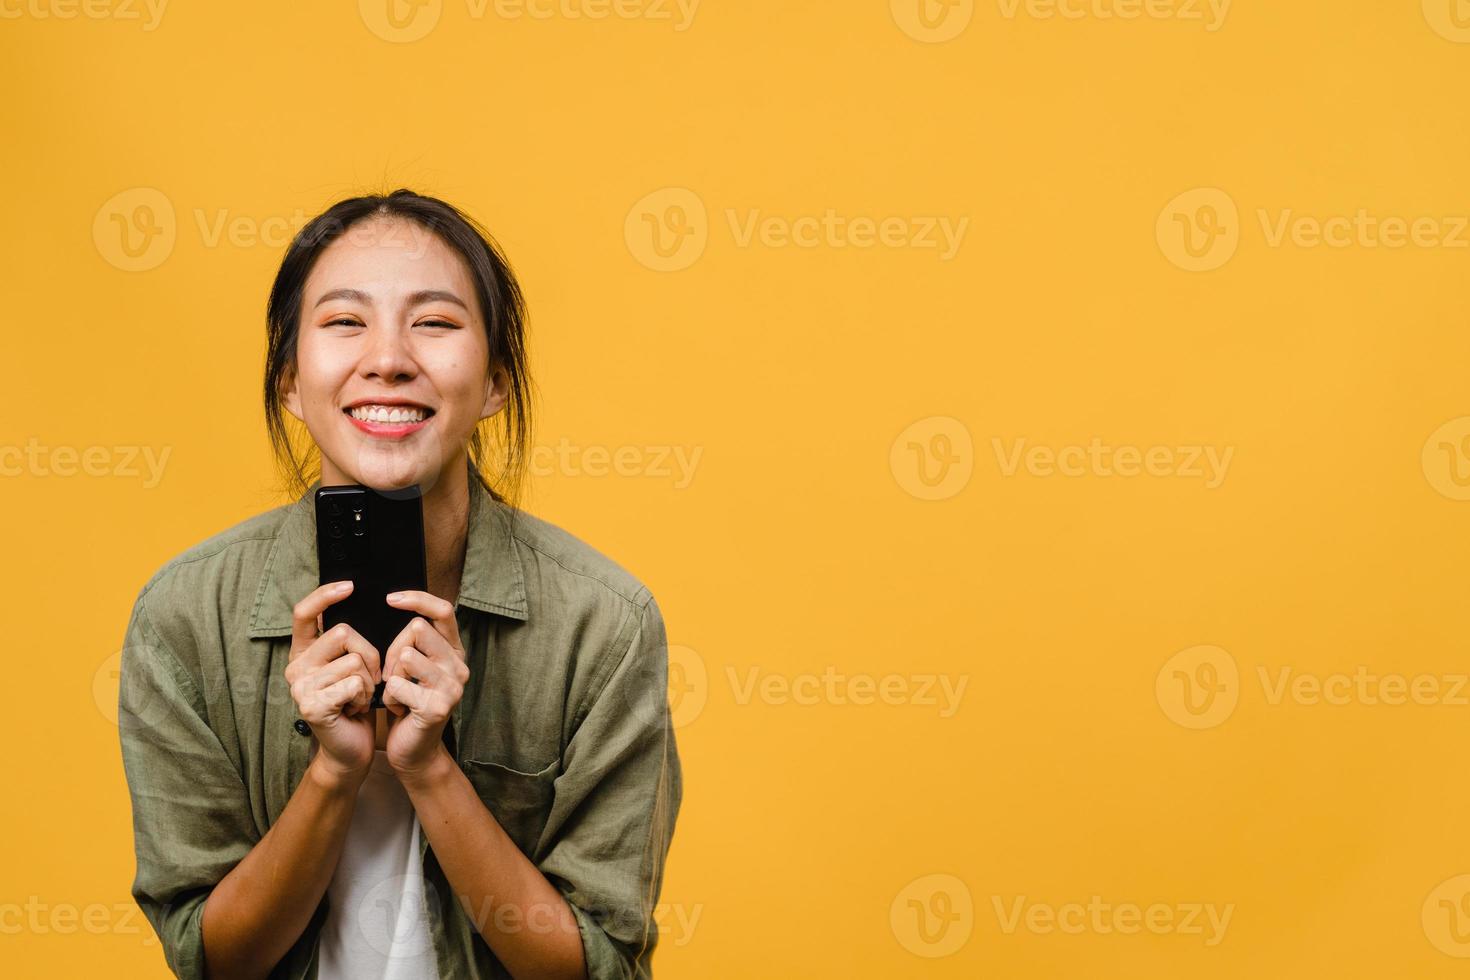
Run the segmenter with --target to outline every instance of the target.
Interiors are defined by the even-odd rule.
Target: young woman
[[[520,289],[497,247],[471,220],[443,201],[400,190],[341,201],[305,226],[290,246],[269,297],[265,411],[273,446],[298,498],[212,537],[166,563],[140,591],[127,628],[118,698],[121,747],[133,808],[137,868],[132,893],[160,937],[169,967],[180,977],[412,978],[648,976],[656,932],[652,914],[681,796],[681,775],[666,703],[667,647],[659,606],[635,578],[578,539],[513,507],[528,448],[528,382]],[[318,485],[355,484],[381,489],[422,487],[429,588],[386,597],[415,617],[386,650],[375,649],[346,624],[322,632],[321,613],[351,592],[351,582],[317,586],[313,492]],[[283,412],[303,422],[316,450],[299,460]],[[381,710],[369,706],[378,681],[386,681]],[[319,457],[320,479],[307,484],[313,457]]]

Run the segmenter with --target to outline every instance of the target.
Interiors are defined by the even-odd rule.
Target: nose
[[[360,362],[360,372],[364,377],[396,382],[410,379],[416,375],[417,366],[408,343],[407,332],[393,325],[377,325],[367,330],[367,345]]]

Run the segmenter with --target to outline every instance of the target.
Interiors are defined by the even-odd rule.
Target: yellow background
[[[664,885],[659,974],[690,977],[1461,976],[1470,947],[1467,724],[1464,542],[1469,534],[1466,246],[1470,9],[1437,0],[1236,0],[1221,23],[1204,2],[1173,0],[1123,20],[1107,0],[1072,0],[1073,18],[997,1],[930,7],[928,30],[907,1],[703,2],[682,31],[673,4],[619,8],[676,16],[534,17],[458,0],[399,10],[395,29],[382,2],[216,4],[174,0],[151,27],[143,5],[4,0],[0,36],[6,201],[0,220],[5,296],[3,447],[36,446],[42,465],[1,455],[5,664],[0,952],[8,976],[163,976],[162,954],[130,900],[132,828],[115,727],[115,657],[137,589],[172,554],[277,502],[258,403],[266,294],[290,223],[353,193],[407,186],[454,201],[484,222],[506,248],[529,297],[540,445],[639,449],[642,471],[591,477],[581,464],[542,466],[526,505],[617,559],[653,589],[670,627],[686,793]],[[831,211],[840,218],[969,219],[959,250],[740,237],[752,213],[791,221]],[[1233,909],[1223,937],[1177,929],[1131,934],[1004,925],[1015,902],[1059,910],[1092,902]],[[1017,440],[1056,451],[1096,440],[1107,447],[1170,447],[1173,471],[1132,476],[1004,465]],[[1281,218],[1352,216],[1433,220],[1442,244],[1387,248],[1356,229],[1340,248],[1273,234]],[[1285,677],[1430,676],[1439,695],[1393,706],[1354,687],[1339,705],[1272,691]],[[132,272],[116,230],[134,221],[173,237],[163,259]],[[638,230],[687,227],[694,258],[666,272]],[[1199,272],[1169,230],[1216,228],[1219,248]],[[170,452],[157,485],[129,473],[118,446]],[[1186,448],[1232,452],[1218,486],[1187,472]],[[701,453],[686,486],[654,463],[660,447]],[[105,447],[109,462],[70,476],[56,447]],[[920,692],[938,674],[966,688],[951,716]],[[1213,716],[1197,708],[1204,662],[1219,668]],[[890,679],[897,703],[853,703]]]

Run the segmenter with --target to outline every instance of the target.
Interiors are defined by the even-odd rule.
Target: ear
[[[296,371],[294,365],[288,365],[280,382],[279,388],[283,405],[289,413],[304,423],[297,383]]]
[[[509,380],[507,372],[497,365],[493,365],[486,385],[486,397],[482,408],[481,419],[490,418],[502,410],[507,400],[509,388]]]

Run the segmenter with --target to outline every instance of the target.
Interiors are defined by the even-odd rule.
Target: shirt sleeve
[[[118,718],[123,763],[131,800],[137,866],[131,893],[159,937],[169,969],[179,978],[203,980],[202,916],[204,904],[213,887],[250,851],[257,838],[244,782],[207,720],[207,710],[198,685],[149,618],[146,586],[132,610],[121,655]]]
[[[538,866],[566,898],[579,924],[588,976],[592,980],[651,976],[651,958],[658,935],[653,911],[661,888],[664,864],[681,798],[682,780],[667,700],[668,655],[664,623],[657,605],[651,596],[641,609],[631,640],[567,746],[562,775],[556,780],[554,802],[546,833],[552,837]]]

